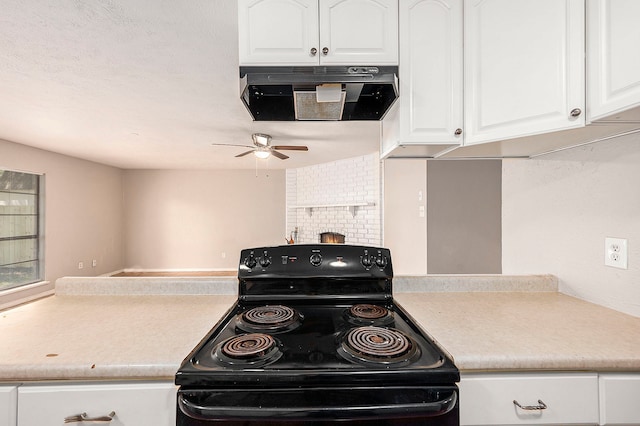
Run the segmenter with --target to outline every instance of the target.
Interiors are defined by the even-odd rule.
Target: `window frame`
[[[50,284],[45,278],[45,189],[45,174],[31,171],[19,170],[4,167],[0,167],[0,170],[15,173],[22,173],[36,176],[37,180],[36,212],[37,232],[36,237],[37,251],[37,278],[33,281],[26,282],[10,287],[0,289],[0,310],[23,303],[53,294],[54,291]]]

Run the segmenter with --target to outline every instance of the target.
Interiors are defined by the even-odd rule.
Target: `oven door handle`
[[[325,406],[269,406],[223,405],[207,405],[192,401],[181,390],[178,394],[178,405],[181,412],[189,418],[207,421],[220,420],[257,420],[261,419],[318,420],[326,419],[339,420],[388,418],[403,417],[435,417],[445,415],[455,408],[458,400],[457,390],[450,390],[437,401],[384,404],[378,404],[351,406],[347,405]],[[261,390],[268,393],[268,390]]]

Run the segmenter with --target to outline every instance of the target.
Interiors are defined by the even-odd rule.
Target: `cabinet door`
[[[596,120],[611,115],[615,115],[609,118],[618,121],[631,120],[640,121],[640,24],[640,0],[589,0],[587,4],[587,44],[589,119]]]
[[[0,426],[16,426],[17,393],[17,387],[13,386],[0,386]]]
[[[463,375],[459,384],[460,394],[460,425],[510,425],[527,424],[532,425],[555,424],[598,424],[598,374],[580,373],[516,374],[491,374]],[[521,404],[524,408],[516,407],[514,400]],[[530,409],[535,406],[539,409]]]
[[[465,72],[465,145],[513,138],[584,126],[584,0],[464,0],[465,32]]]
[[[600,374],[599,380],[600,388],[600,425],[636,425],[640,424],[640,405],[638,404],[640,393],[640,374]]]
[[[402,2],[400,7],[400,61],[402,65],[400,69],[400,139],[402,143],[446,143],[459,144],[462,140],[462,135],[456,130],[463,127],[462,105],[463,83],[463,70],[462,59],[463,55],[462,0],[421,0],[412,2]]]
[[[360,65],[398,65],[398,7],[397,0],[319,0],[320,28],[320,41],[319,52],[321,64]]]
[[[318,41],[318,11],[317,0],[238,0],[239,58],[240,65],[317,65],[320,52]],[[316,54],[312,53],[312,49],[316,49]]]
[[[89,418],[105,416],[114,411],[115,415],[109,426],[174,426],[176,411],[176,387],[171,383],[125,383],[119,384],[38,385],[27,385],[19,387],[18,396],[18,426],[62,426],[66,417],[78,415],[85,412]]]

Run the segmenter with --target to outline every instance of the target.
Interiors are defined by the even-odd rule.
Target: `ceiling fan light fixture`
[[[272,136],[268,135],[259,133],[253,133],[252,136],[254,143],[258,145],[264,146],[268,146]]]
[[[270,152],[268,149],[255,149],[254,152],[255,157],[259,158],[260,159],[265,159],[269,157],[271,153]]]

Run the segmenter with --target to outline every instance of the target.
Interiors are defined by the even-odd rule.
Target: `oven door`
[[[376,387],[330,388],[258,389],[233,389],[179,390],[178,395],[177,426],[285,424],[289,426],[297,424],[323,424],[338,421],[342,424],[355,425],[371,424],[374,420],[376,425],[459,425],[458,392],[456,385],[440,387]]]

